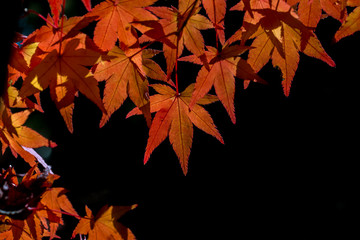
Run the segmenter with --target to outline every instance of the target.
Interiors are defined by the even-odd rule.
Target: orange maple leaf
[[[192,144],[193,134],[193,125],[216,138],[222,143],[224,143],[222,138],[215,125],[209,113],[200,105],[204,105],[212,103],[218,100],[216,96],[210,95],[206,95],[195,103],[189,112],[189,107],[192,94],[194,90],[194,84],[189,85],[185,90],[177,95],[175,90],[165,85],[159,84],[155,84],[151,86],[159,93],[150,97],[150,111],[156,113],[149,131],[149,135],[144,158],[144,164],[148,161],[150,155],[159,144],[168,136],[173,148],[179,159],[184,174],[187,174],[188,166],[188,160]],[[127,117],[142,113],[136,108],[130,112]]]
[[[80,219],[79,223],[73,231],[72,238],[79,234],[82,235],[88,235],[88,240],[99,240],[103,239],[124,240],[135,240],[135,237],[132,232],[118,221],[125,213],[135,208],[137,206],[135,205],[130,206],[104,206],[98,213],[95,218],[93,215],[91,210],[85,205],[86,217]]]
[[[136,21],[157,20],[156,17],[142,7],[149,6],[158,0],[134,0],[130,1],[126,0],[106,0],[93,8],[92,11],[87,14],[88,17],[95,17],[98,22],[95,28],[93,40],[99,48],[105,51],[111,50],[115,46],[116,40],[120,41],[120,46],[125,46],[130,47],[138,41],[137,37],[133,33],[131,22]]]
[[[354,1],[348,1],[349,6],[354,7],[356,7],[348,16],[339,29],[335,34],[334,39],[337,42],[343,38],[349,36],[358,31],[360,31],[360,2]]]
[[[27,218],[23,220],[13,219],[7,219],[3,224],[2,222],[4,228],[9,230],[2,232],[0,232],[0,237],[1,239],[12,240],[41,240],[43,235],[43,231],[40,220],[39,219],[36,215],[35,213],[30,214]],[[0,219],[5,216],[4,215],[0,215]]]
[[[335,63],[322,47],[314,32],[310,30],[299,20],[297,15],[290,7],[287,3],[282,0],[274,2],[266,0],[260,1],[250,1],[251,7],[254,17],[251,17],[249,13],[245,14],[244,21],[244,27],[248,33],[242,35],[244,41],[249,38],[256,38],[251,46],[255,47],[249,51],[248,62],[257,73],[271,58],[274,65],[279,67],[284,78],[282,83],[285,95],[288,96],[290,92],[291,83],[297,69],[299,60],[299,51],[304,53],[309,56],[317,58],[325,62],[334,68]],[[240,10],[239,6],[232,10]]]
[[[91,11],[92,9],[91,4],[91,0],[82,0],[83,3],[85,7],[88,11]]]
[[[56,237],[56,232],[60,224],[63,225],[62,213],[65,213],[75,217],[80,218],[65,194],[66,190],[63,188],[51,188],[44,193],[41,197],[40,203],[38,207],[40,209],[45,209],[43,210],[38,210],[37,215],[48,232],[48,236],[52,239]]]
[[[4,94],[3,98],[6,105],[7,106],[11,108],[21,108],[33,110],[34,109],[38,111],[43,112],[43,110],[40,103],[40,96],[39,94],[35,94],[36,103],[35,103],[28,98],[21,98],[19,95],[19,90],[16,88],[12,86],[8,86],[7,90]]]
[[[0,222],[2,231],[0,231],[0,239],[19,240],[41,240],[48,222],[40,217],[38,209],[41,195],[50,190],[54,180],[55,180],[59,177],[51,173],[49,169],[45,170],[44,172],[40,172],[36,165],[26,173],[19,184],[14,168],[10,167],[5,171],[0,174],[1,198],[0,199]],[[54,219],[48,218],[49,222],[52,223]]]
[[[16,113],[12,113],[3,103],[2,99],[0,99],[0,142],[2,146],[2,154],[9,147],[15,157],[19,154],[30,166],[34,166],[36,163],[36,158],[22,147],[33,148],[37,148],[46,146],[49,147],[55,147],[57,144],[47,139],[32,129],[22,125],[27,121],[28,117],[33,110],[26,110]]]
[[[227,111],[233,123],[237,122],[236,121],[234,104],[235,86],[235,76],[245,80],[253,80],[257,82],[265,83],[254,71],[251,66],[238,56],[250,48],[249,47],[237,45],[225,45],[220,53],[214,47],[206,46],[210,50],[206,52],[206,56],[210,64],[209,67],[205,65],[200,70],[197,77],[193,94],[189,106],[191,110],[194,105],[200,99],[208,93],[213,86],[214,86],[216,94],[219,99]],[[183,61],[190,61],[198,64],[202,64],[202,62],[191,56],[187,56],[179,59]]]
[[[140,42],[149,41],[159,41],[163,42],[163,49],[167,65],[167,74],[169,79],[178,58],[182,53],[185,45],[190,52],[201,58],[205,51],[205,46],[203,37],[200,30],[203,30],[213,28],[213,24],[204,16],[198,13],[201,9],[199,0],[184,0],[179,2],[179,9],[164,7],[148,7],[146,8],[162,19],[155,22],[144,22],[143,24],[147,25],[150,29],[144,33],[144,35],[140,37]]]
[[[62,0],[48,0],[49,5],[52,13],[55,25],[56,26],[58,26],[58,23],[60,18],[60,14],[62,10],[63,5],[62,7],[64,1]]]
[[[19,77],[24,77],[29,70],[31,56],[35,53],[38,43],[33,43],[35,44],[24,45],[21,49],[18,45],[14,44],[11,47],[11,57],[9,61],[9,64],[11,76],[9,76],[9,80],[11,81],[11,84],[14,84]]]
[[[114,47],[108,54],[110,61],[104,61],[99,63],[94,74],[95,78],[99,81],[107,80],[106,81],[103,100],[106,111],[103,116],[100,122],[100,127],[102,127],[109,119],[113,112],[117,110],[128,96],[135,104],[137,106],[145,111],[145,117],[150,120],[150,112],[146,110],[148,107],[149,102],[148,97],[148,82],[145,75],[145,71],[150,71],[149,68],[143,68],[142,63],[134,62],[133,59],[138,57],[142,58],[141,50],[136,56],[129,56],[122,50],[118,47]],[[160,74],[159,76],[154,72],[152,72],[154,78],[155,77],[162,78]],[[155,66],[153,62],[147,62],[151,65],[144,65],[150,67]]]
[[[0,215],[0,236],[5,232],[6,232],[11,229],[11,218],[5,215]]]
[[[299,0],[298,13],[301,22],[307,27],[316,28],[317,25],[322,16],[322,9],[328,14],[341,22],[343,22],[347,16],[346,5],[346,0],[323,0],[303,1]]]
[[[207,13],[207,15],[213,24],[215,28],[217,36],[217,38],[219,38],[221,44],[224,45],[225,41],[225,36],[224,27],[226,8],[226,1],[224,0],[202,0],[202,4],[204,7]]]
[[[53,15],[54,22],[56,27],[58,27],[60,18],[60,13],[65,10],[62,8],[66,7],[62,5],[67,1],[61,0],[48,0],[48,1],[52,15]],[[91,0],[81,0],[88,11],[91,11]]]
[[[62,18],[63,22],[61,27],[54,27],[54,20],[48,15],[47,21],[47,25],[42,26],[41,28],[36,30],[32,33],[24,40],[22,44],[26,46],[32,43],[38,44],[38,48],[42,50],[45,54],[50,53],[53,49],[59,50],[61,41],[75,36],[79,33],[81,29],[87,26],[94,18],[86,17],[83,16],[79,17],[72,17],[68,19],[64,16]],[[42,60],[45,56],[40,56]]]
[[[100,93],[97,82],[90,70],[85,66],[92,66],[99,61],[101,57],[100,53],[86,47],[87,36],[84,34],[78,34],[75,38],[63,40],[60,51],[54,48],[36,67],[32,69],[24,80],[23,86],[20,90],[20,97],[26,97],[50,87],[50,93],[52,98],[64,119],[70,132],[73,132],[72,116],[74,105],[74,98],[78,90],[92,101],[104,112],[106,112],[100,97]]]

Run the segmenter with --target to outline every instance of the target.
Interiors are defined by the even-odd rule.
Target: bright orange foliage
[[[151,86],[159,93],[150,97],[150,112],[157,112],[155,116],[149,132],[149,137],[145,153],[144,162],[145,164],[153,151],[168,135],[173,148],[177,155],[184,173],[186,175],[188,168],[188,160],[192,144],[193,134],[193,124],[205,132],[217,138],[222,143],[224,143],[222,138],[208,112],[200,106],[212,103],[217,101],[217,97],[212,95],[207,95],[198,100],[196,104],[192,108],[189,112],[189,105],[194,88],[194,84],[191,85],[181,93],[177,94],[175,90],[165,85],[155,84]],[[140,113],[139,109],[135,109],[128,114],[128,117]]]
[[[73,233],[72,238],[79,234],[84,235],[88,235],[89,240],[111,239],[122,240],[135,240],[135,237],[132,232],[120,223],[116,221],[121,217],[127,212],[135,208],[136,205],[131,206],[104,206],[98,213],[95,218],[93,215],[91,210],[85,205],[86,217],[82,218]]]
[[[266,84],[266,75],[261,78],[257,74],[269,61],[281,71],[284,96],[291,95],[291,86],[301,58],[300,52],[323,61],[331,67],[335,67],[335,63],[314,33],[322,18],[332,17],[342,24],[333,37],[336,42],[360,30],[360,0],[242,0],[230,8],[224,0],[180,0],[173,6],[159,6],[156,0],[105,0],[92,8],[90,0],[82,0],[88,13],[83,16],[65,17],[66,0],[48,0],[51,12],[46,18],[38,14],[47,23],[27,36],[18,33],[11,50],[12,55],[8,65],[8,75],[7,88],[0,100],[0,141],[3,154],[8,148],[15,157],[19,155],[32,167],[19,184],[12,168],[1,173],[0,184],[6,189],[11,182],[13,198],[27,195],[25,188],[36,196],[29,205],[15,205],[6,199],[2,188],[0,196],[0,237],[10,239],[39,239],[43,236],[56,237],[56,231],[63,222],[61,214],[67,214],[80,218],[65,195],[63,188],[52,188],[51,183],[57,177],[48,170],[42,173],[37,167],[39,161],[31,149],[42,147],[56,147],[55,143],[24,124],[33,111],[43,111],[40,101],[42,92],[49,91],[52,100],[62,116],[69,131],[73,132],[74,98],[81,93],[94,103],[103,114],[100,123],[101,128],[109,121],[112,114],[120,108],[127,97],[137,106],[127,116],[143,114],[149,127],[149,137],[144,152],[144,164],[148,161],[152,152],[168,137],[177,156],[184,174],[188,173],[188,165],[193,139],[193,125],[222,142],[224,142],[210,115],[203,106],[220,100],[232,122],[236,123],[234,98],[236,82],[243,80],[245,87],[254,82]],[[130,239],[134,237],[130,231],[124,229],[117,221],[127,208],[109,206],[102,209],[95,218],[87,207],[87,216],[81,219],[73,234],[89,235],[89,239]],[[245,17],[237,19],[240,27],[229,38],[225,21],[228,11],[242,11]],[[187,71],[178,65],[179,60],[202,66],[195,79],[181,79],[178,71]],[[40,179],[43,186],[33,189],[32,184]],[[205,31],[215,37],[212,42],[204,36]],[[22,212],[27,213],[18,218],[13,218]],[[185,86],[185,90],[181,92],[178,86]]]
[[[40,172],[36,165],[29,170],[20,183],[17,180],[15,170],[11,167],[4,171],[0,175],[1,194],[0,203],[0,223],[1,227],[0,236],[1,239],[32,239],[41,240],[43,236],[49,236],[52,240],[56,235],[56,231],[60,224],[63,224],[62,213],[78,217],[70,202],[64,194],[64,189],[60,188],[52,188],[53,181],[57,179],[59,176],[52,174],[50,169],[46,169],[44,172]]]

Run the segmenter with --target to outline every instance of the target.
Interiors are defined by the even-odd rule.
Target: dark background
[[[225,141],[224,146],[214,138],[195,128],[188,175],[183,177],[180,165],[167,138],[153,153],[145,167],[142,162],[148,135],[148,130],[142,117],[124,118],[134,105],[128,100],[111,118],[108,124],[100,130],[98,126],[101,114],[97,107],[81,94],[75,101],[73,135],[68,132],[61,116],[50,99],[48,91],[42,93],[42,103],[45,113],[34,113],[27,123],[58,144],[50,153],[48,149],[38,149],[53,167],[53,171],[61,176],[56,185],[69,189],[68,196],[80,214],[84,215],[84,204],[88,205],[94,212],[107,203],[116,205],[139,204],[138,208],[125,216],[123,222],[130,227],[139,239],[259,239],[263,237],[272,237],[292,239],[355,239],[359,238],[359,177],[357,164],[359,160],[358,147],[359,142],[358,85],[359,78],[358,74],[360,49],[358,33],[332,45],[332,38],[341,24],[335,20],[328,18],[321,21],[316,31],[317,35],[327,52],[337,64],[336,68],[332,68],[322,61],[301,54],[299,66],[295,76],[289,97],[285,97],[282,92],[280,71],[273,68],[269,62],[258,74],[270,83],[266,86],[252,83],[247,90],[243,90],[242,80],[237,79],[235,101],[237,122],[234,126],[219,102],[207,107]],[[179,69],[180,89],[184,87],[197,76],[198,67],[180,62]],[[241,25],[241,14],[235,12],[227,15],[226,24],[228,36]],[[64,239],[68,239],[76,223],[71,217],[66,217],[66,226],[58,232]],[[232,6],[238,1],[228,1],[228,7]]]

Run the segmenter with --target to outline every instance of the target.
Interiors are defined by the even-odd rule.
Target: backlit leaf
[[[93,75],[86,66],[91,66],[99,61],[101,56],[98,52],[86,48],[86,35],[80,34],[75,38],[69,39],[63,41],[61,51],[54,49],[28,74],[20,91],[20,96],[26,97],[44,90],[49,87],[52,98],[63,117],[70,132],[73,132],[72,120],[73,104],[76,92],[79,91],[98,106],[104,113],[106,111],[101,100],[97,82]]]
[[[257,73],[271,58],[273,60],[273,64],[278,66],[282,72],[283,76],[283,81],[284,95],[289,96],[291,83],[298,65],[299,57],[299,51],[304,53],[309,56],[317,58],[325,62],[334,68],[335,63],[322,47],[314,32],[310,30],[299,20],[297,15],[290,7],[287,3],[282,0],[278,0],[275,4],[268,1],[264,0],[262,4],[258,2],[250,1],[252,11],[256,14],[256,18],[252,18],[249,13],[245,14],[244,21],[250,24],[244,24],[252,38],[256,37],[252,45],[254,48],[249,50],[249,55],[248,62]],[[242,36],[248,38],[248,34]]]
[[[150,5],[158,0],[135,0],[131,1],[125,0],[106,0],[93,8],[91,12],[88,13],[87,17],[96,17],[98,21],[94,33],[94,41],[99,48],[105,51],[111,50],[115,45],[116,41],[119,40],[120,44],[129,47],[136,43],[137,39],[132,32],[131,22],[134,21],[156,20],[156,17],[142,7]]]
[[[106,83],[104,93],[104,105],[106,110],[106,114],[104,113],[100,123],[101,128],[109,119],[113,112],[117,110],[128,96],[139,108],[145,107],[149,103],[148,99],[148,83],[139,66],[133,60],[132,56],[128,57],[125,52],[118,47],[114,47],[107,55],[112,59],[109,61],[103,61],[98,65],[94,74],[95,78],[99,81],[106,80]],[[148,67],[145,71],[149,71]],[[149,61],[147,66],[150,66]],[[141,58],[141,52],[139,54]],[[156,74],[153,71],[152,74]]]
[[[73,238],[78,234],[84,235],[88,235],[88,240],[100,240],[104,239],[123,240],[135,240],[135,237],[131,231],[122,224],[118,222],[118,219],[122,217],[125,213],[135,208],[136,204],[131,206],[104,206],[98,213],[95,218],[93,215],[91,210],[86,206],[86,217],[81,219],[73,232],[72,237]]]
[[[195,104],[189,112],[189,107],[192,94],[194,90],[194,84],[191,85],[178,95],[176,93],[173,89],[165,85],[156,84],[151,86],[159,93],[150,97],[150,111],[156,113],[149,131],[149,135],[144,158],[144,164],[148,161],[152,152],[165,140],[168,135],[169,139],[178,158],[184,174],[187,174],[188,168],[188,161],[192,144],[193,134],[193,125],[216,138],[222,143],[224,142],[211,117],[208,113],[200,104],[209,104],[217,100],[214,96],[208,95],[203,99],[199,99],[199,104]],[[142,112],[136,108],[128,114],[128,117]]]

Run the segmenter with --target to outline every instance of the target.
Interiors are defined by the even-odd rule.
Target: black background
[[[226,142],[224,146],[214,138],[194,128],[194,136],[187,177],[183,176],[180,165],[167,138],[153,153],[145,167],[142,162],[148,135],[148,130],[142,117],[124,118],[134,105],[128,100],[111,118],[108,124],[100,130],[98,126],[101,114],[97,107],[81,94],[75,101],[74,120],[74,133],[70,134],[55,106],[50,100],[48,91],[42,93],[45,114],[37,113],[43,119],[37,124],[46,126],[48,136],[58,144],[48,160],[54,171],[62,177],[56,184],[69,190],[68,196],[80,214],[84,215],[85,203],[95,212],[105,204],[124,205],[139,203],[138,208],[125,216],[123,222],[130,227],[139,239],[259,239],[263,237],[272,237],[292,239],[355,239],[359,237],[359,201],[358,146],[359,127],[358,102],[359,37],[358,33],[332,45],[332,38],[341,24],[335,20],[328,18],[321,21],[316,31],[317,35],[327,52],[337,64],[336,68],[332,68],[322,61],[301,54],[299,66],[295,76],[289,97],[285,97],[282,92],[280,71],[275,69],[268,63],[258,74],[270,83],[266,85],[251,83],[248,89],[244,90],[242,80],[237,79],[235,101],[237,122],[234,126],[220,102],[206,107]],[[196,76],[198,68],[180,62],[179,67],[180,88],[184,89]],[[238,13],[229,13],[225,23],[230,32],[241,24]],[[67,225],[58,232],[65,239],[69,238],[76,221],[66,216]],[[228,1],[228,7],[233,6],[236,1]]]

